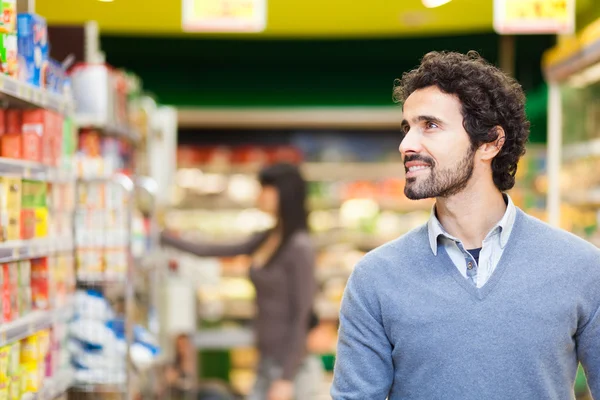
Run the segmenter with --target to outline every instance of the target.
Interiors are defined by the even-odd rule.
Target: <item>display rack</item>
[[[52,311],[35,311],[15,321],[0,325],[0,347],[16,342],[44,329],[48,328],[57,322],[66,321],[72,316],[73,308],[71,304]]]
[[[0,77],[0,97],[8,101],[10,105],[32,108],[42,108],[62,114],[68,114],[73,112],[73,102],[71,98],[57,93],[53,93],[48,91],[2,74]]]

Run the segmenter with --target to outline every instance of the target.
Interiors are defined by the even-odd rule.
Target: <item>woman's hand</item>
[[[294,392],[294,387],[293,382],[285,380],[277,380],[279,381],[274,381],[271,385],[268,395],[268,400],[293,400]]]

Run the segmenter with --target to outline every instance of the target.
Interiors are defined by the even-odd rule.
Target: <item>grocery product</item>
[[[21,344],[18,340],[17,342],[11,344],[9,354],[8,375],[11,376],[17,376],[20,372],[20,360]]]
[[[6,240],[19,240],[21,231],[21,215],[20,210],[15,210],[9,209],[6,213],[7,217],[6,234]]]
[[[0,9],[2,13],[2,17],[0,20],[0,33],[16,33],[17,0],[2,0],[0,4]]]
[[[35,238],[41,238],[46,237],[48,233],[49,217],[48,209],[44,207],[38,207],[34,209],[35,221]]]
[[[5,120],[6,124],[5,128],[5,132],[0,138],[0,156],[9,158],[20,159],[22,156],[22,129],[21,110],[10,109],[5,112]]]
[[[18,44],[17,35],[14,33],[0,33],[0,72],[15,78],[18,76]]]
[[[50,307],[51,295],[51,276],[47,258],[40,258],[32,260],[31,280],[32,300],[32,305],[34,309],[47,309]]]
[[[18,39],[18,67],[21,80],[39,87],[44,80],[44,76],[49,56],[47,26],[45,19],[37,14],[27,13],[23,13],[17,15]]]
[[[22,378],[24,382],[22,393],[34,393],[38,392],[41,386],[41,380],[39,364],[36,360],[32,362],[26,362],[22,364]]]
[[[9,400],[21,400],[22,391],[22,378],[20,372],[11,376],[10,380],[10,384],[8,396]]]
[[[79,64],[74,67],[71,72],[72,86],[75,100],[77,114],[82,115],[95,121],[100,121],[107,124],[116,124],[115,107],[116,90],[114,73],[108,66],[100,64]]]
[[[36,235],[36,214],[34,209],[25,209],[21,211],[21,239],[26,240],[33,239]]]
[[[9,364],[10,348],[9,346],[5,346],[0,348],[0,382],[6,382],[8,378],[9,374],[8,375],[9,369]]]

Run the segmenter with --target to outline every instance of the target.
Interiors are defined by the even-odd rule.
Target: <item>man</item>
[[[406,171],[405,195],[411,199],[436,198],[436,204],[427,224],[367,254],[356,267],[348,283],[341,309],[338,351],[332,394],[333,400],[435,400],[571,399],[578,362],[584,366],[593,397],[600,400],[600,251],[587,242],[531,218],[515,207],[506,191],[513,187],[518,160],[524,154],[529,128],[524,109],[525,97],[519,84],[474,53],[427,53],[418,68],[405,74],[396,84],[395,96],[403,106],[403,139],[400,145]]]

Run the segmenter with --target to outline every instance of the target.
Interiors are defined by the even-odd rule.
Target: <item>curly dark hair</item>
[[[489,143],[498,139],[499,133],[496,127],[501,126],[505,133],[504,143],[498,155],[492,160],[493,180],[496,187],[502,192],[514,187],[518,161],[525,153],[525,146],[528,140],[530,124],[525,114],[525,94],[519,83],[485,60],[476,51],[470,51],[466,54],[451,52],[430,52],[424,56],[419,67],[403,74],[401,79],[396,79],[394,86],[394,100],[402,104],[416,90],[436,85],[443,92],[457,96],[462,105],[463,125],[470,138],[472,146],[476,148],[485,143]]]

